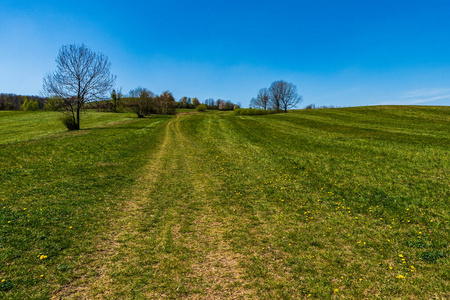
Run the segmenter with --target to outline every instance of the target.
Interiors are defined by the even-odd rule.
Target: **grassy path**
[[[257,299],[402,298],[414,299],[450,297],[450,201],[450,110],[446,108],[414,107],[372,107],[305,111],[267,116],[234,116],[228,113],[183,114],[169,119],[122,120],[120,124],[92,130],[72,141],[65,147],[88,141],[115,145],[114,155],[107,151],[95,159],[89,150],[82,159],[94,159],[86,168],[100,179],[93,185],[84,182],[87,192],[72,192],[69,183],[59,186],[68,196],[91,203],[77,208],[80,217],[71,216],[71,224],[92,222],[96,226],[86,233],[81,228],[76,232],[84,237],[82,241],[65,229],[56,229],[56,241],[64,233],[80,245],[70,244],[59,254],[43,260],[48,270],[55,268],[52,280],[34,281],[26,288],[36,299],[51,294],[53,298],[92,299]],[[37,147],[51,151],[40,143],[22,143],[17,153],[35,153]],[[29,170],[32,165],[24,154],[19,162]],[[5,259],[10,270],[15,270],[12,254]],[[103,194],[100,201],[91,201],[88,193]],[[13,288],[6,291],[13,299],[22,295]],[[27,189],[30,199],[42,191]],[[24,270],[33,264],[21,259]],[[72,275],[58,268],[65,264]],[[58,201],[59,209],[71,210]],[[1,151],[9,154],[12,149],[6,146]],[[47,178],[58,184],[57,176]],[[12,184],[19,184],[11,174]],[[16,204],[15,215],[22,208]]]
[[[113,221],[110,231],[106,232],[98,247],[98,254],[91,264],[95,266],[102,266],[94,277],[84,278],[74,282],[54,297],[93,298],[119,298],[148,297],[152,298],[169,297],[202,298],[206,297],[233,298],[249,295],[250,291],[243,289],[242,268],[239,264],[239,254],[232,251],[223,236],[230,226],[225,218],[216,214],[214,206],[217,196],[209,197],[216,187],[214,180],[209,183],[204,180],[208,175],[202,165],[202,153],[182,134],[182,121],[186,116],[179,116],[166,125],[163,141],[143,171],[139,180],[130,191],[131,195],[126,201],[120,218]]]

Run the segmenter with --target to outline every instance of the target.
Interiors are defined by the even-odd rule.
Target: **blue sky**
[[[57,68],[54,61],[62,44],[84,43],[93,50],[102,52],[110,58],[113,72],[117,77],[117,86],[122,87],[124,92],[139,86],[146,87],[156,93],[169,89],[177,99],[183,96],[223,99],[239,102],[246,106],[260,88],[269,86],[273,81],[283,79],[296,85],[304,100],[300,107],[313,103],[320,105],[351,106],[385,104],[450,105],[450,1],[341,0],[287,1],[110,1],[20,1],[0,0],[0,91],[21,94],[40,94],[43,75]]]

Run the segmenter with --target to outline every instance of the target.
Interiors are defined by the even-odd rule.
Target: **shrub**
[[[278,113],[274,110],[270,110],[256,109],[250,108],[246,109],[242,108],[235,109],[233,113],[236,115],[264,115]]]
[[[65,115],[60,118],[60,119],[64,125],[65,125],[68,130],[78,130],[79,128],[79,126],[76,121],[74,116],[70,115]]]
[[[206,111],[207,107],[205,104],[201,104],[199,105],[195,108],[197,112],[198,111],[201,112]]]

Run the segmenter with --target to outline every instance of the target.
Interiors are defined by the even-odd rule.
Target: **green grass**
[[[133,184],[140,169],[147,164],[152,149],[156,146],[163,127],[171,118],[155,117],[143,120],[131,119],[129,115],[90,113],[83,120],[84,127],[95,126],[75,132],[64,131],[54,120],[59,114],[41,112],[37,113],[10,112],[2,114],[0,118],[0,201],[0,249],[1,279],[0,292],[9,298],[47,298],[56,289],[80,274],[73,274],[74,269],[86,270],[87,253],[95,252],[95,236],[106,228],[119,209],[121,190]],[[115,125],[107,126],[114,121]]]
[[[0,132],[10,132],[0,137],[0,197],[4,207],[0,219],[1,292],[8,298],[104,298],[108,299],[171,298],[261,298],[266,299],[341,298],[450,298],[449,222],[450,214],[450,108],[393,106],[293,111],[287,114],[260,116],[236,116],[231,113],[184,114],[174,117],[154,117],[138,120],[130,115],[93,113],[86,116],[86,130],[70,133],[53,126],[54,116],[50,113],[0,113]],[[8,126],[21,118],[34,125],[33,135],[24,127],[15,135]]]

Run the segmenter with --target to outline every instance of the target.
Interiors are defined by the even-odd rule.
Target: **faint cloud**
[[[434,101],[448,99],[450,100],[450,89],[446,88],[431,88],[429,89],[420,89],[408,91],[404,93],[400,96],[398,100],[394,100],[384,101],[377,104],[379,105],[413,105],[431,102]]]

